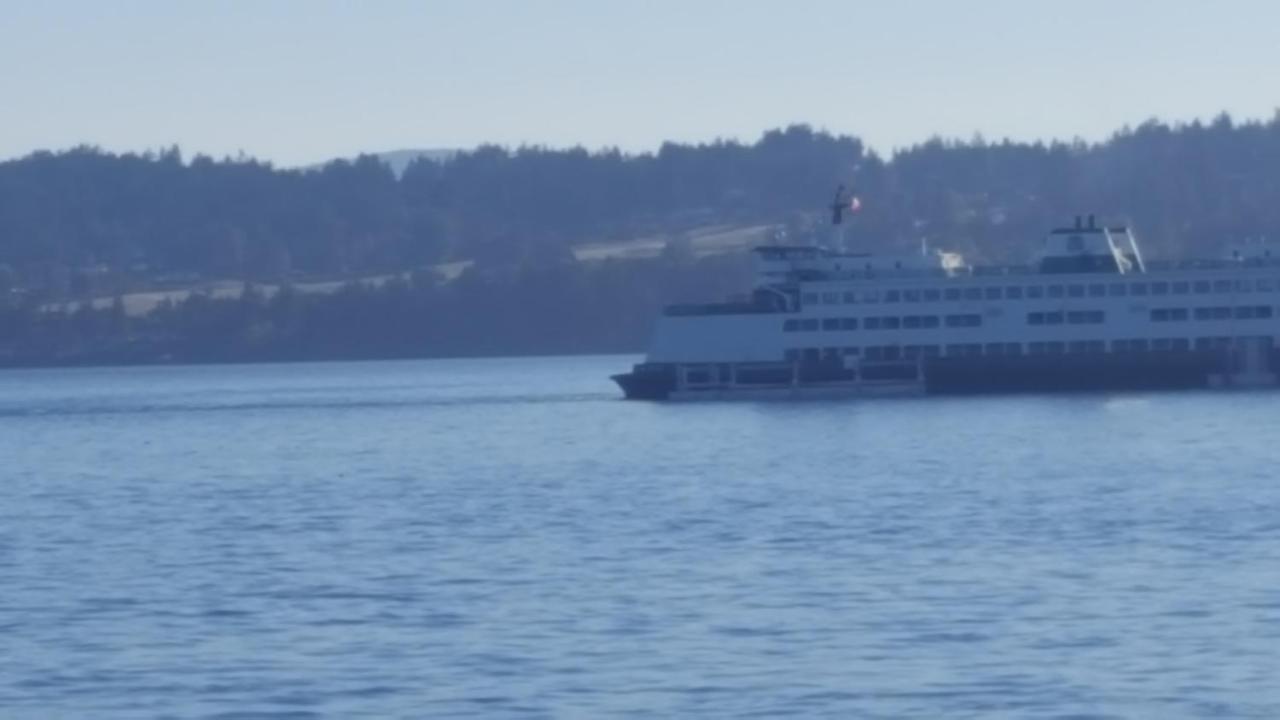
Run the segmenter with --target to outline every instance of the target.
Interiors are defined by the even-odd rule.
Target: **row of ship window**
[[[1108,342],[1099,340],[1083,341],[1054,341],[1019,343],[966,343],[942,345],[894,345],[859,347],[795,348],[786,351],[785,356],[788,361],[808,361],[835,360],[842,356],[854,356],[869,361],[911,360],[938,356],[962,357],[1073,354],[1100,354],[1108,351]],[[1218,350],[1230,347],[1234,339],[1227,337],[1205,337],[1192,340],[1186,338],[1128,339],[1110,341],[1110,351],[1114,353],[1164,351]]]
[[[1150,319],[1154,322],[1180,322],[1192,319],[1199,321],[1207,320],[1246,319],[1268,319],[1273,317],[1273,307],[1265,306],[1212,307],[1195,308],[1190,310],[1186,308],[1158,308],[1150,311]]]
[[[1272,306],[1260,305],[1256,306],[1181,308],[1159,308],[1150,310],[1150,321],[1155,322],[1170,322],[1224,320],[1271,319],[1275,314]],[[981,327],[983,316],[976,314],[954,314],[943,316],[926,315],[866,317],[861,319],[861,327],[865,330],[933,329],[941,327],[956,328]],[[1032,312],[1026,315],[1028,325],[1078,325],[1103,324],[1106,319],[1105,312],[1100,310]],[[859,318],[846,317],[842,318],[830,318],[786,319],[783,324],[783,332],[851,331],[859,329]]]
[[[861,319],[862,329],[869,330],[932,329],[944,326],[950,328],[967,328],[982,326],[982,316],[978,314],[953,314],[939,317],[935,315],[866,317]],[[859,318],[847,318],[803,319],[788,319],[783,322],[783,332],[846,331],[859,329]]]
[[[1222,293],[1270,292],[1277,290],[1277,282],[1271,278],[1234,280],[1224,279],[1213,281],[1146,281],[1058,285],[1004,286],[953,288],[865,290],[836,292],[809,292],[802,294],[803,305],[913,302],[968,301],[1015,299],[1151,296]]]

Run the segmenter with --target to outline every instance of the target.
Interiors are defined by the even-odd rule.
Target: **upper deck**
[[[1221,287],[1239,275],[1260,275],[1247,271],[1280,267],[1280,254],[1267,244],[1241,244],[1230,247],[1223,258],[1146,263],[1132,232],[1123,226],[1101,226],[1091,217],[1051,231],[1032,263],[1023,265],[971,266],[958,253],[922,250],[919,254],[887,255],[837,252],[821,246],[766,245],[755,248],[756,278],[750,296],[723,303],[669,306],[667,316],[730,315],[796,312],[812,304],[811,297],[837,293],[843,298],[874,298],[916,293],[940,297],[988,297],[1005,294],[996,288],[1009,280],[1025,286],[1028,298],[1043,294],[1051,298],[1059,287],[1086,287],[1102,281],[1155,280],[1154,288],[1191,286],[1199,280]],[[1101,292],[1116,293],[1122,287],[1108,287]]]

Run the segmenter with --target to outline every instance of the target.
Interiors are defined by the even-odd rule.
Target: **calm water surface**
[[[630,357],[0,372],[0,718],[578,717],[1093,718],[1280,717],[1280,393],[1191,393],[787,403],[651,404],[623,402],[605,377],[631,362]]]

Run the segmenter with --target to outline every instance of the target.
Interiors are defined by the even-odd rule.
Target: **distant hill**
[[[372,155],[388,165],[397,177],[401,175],[411,162],[419,158],[424,158],[438,162],[448,160],[457,155],[460,151],[456,149],[400,149],[390,151],[366,153]],[[325,162],[307,166],[301,169],[317,169],[337,159],[353,159],[351,158],[335,158]]]
[[[485,145],[470,151],[402,150],[329,163],[309,172],[284,171],[248,158],[183,158],[176,149],[155,154],[115,155],[86,147],[0,162],[0,365],[99,362],[208,361],[635,350],[665,302],[704,302],[749,288],[749,262],[741,248],[777,237],[799,243],[831,241],[826,204],[839,184],[855,188],[862,208],[843,225],[838,242],[849,249],[901,252],[927,245],[957,251],[975,263],[1010,264],[1031,258],[1046,230],[1082,212],[1137,228],[1148,260],[1217,256],[1225,243],[1280,235],[1280,121],[1236,123],[1224,115],[1207,124],[1168,125],[1153,121],[1121,130],[1102,144],[928,141],[885,158],[865,150],[858,139],[796,126],[770,131],[753,143],[666,144],[652,154]],[[420,156],[452,160],[407,165]]]

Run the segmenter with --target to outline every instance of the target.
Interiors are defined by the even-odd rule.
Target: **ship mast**
[[[845,184],[840,184],[836,191],[831,204],[833,236],[834,243],[841,251],[847,251],[845,227],[843,223],[845,213],[855,213],[861,209],[861,202],[855,194],[847,192]]]

